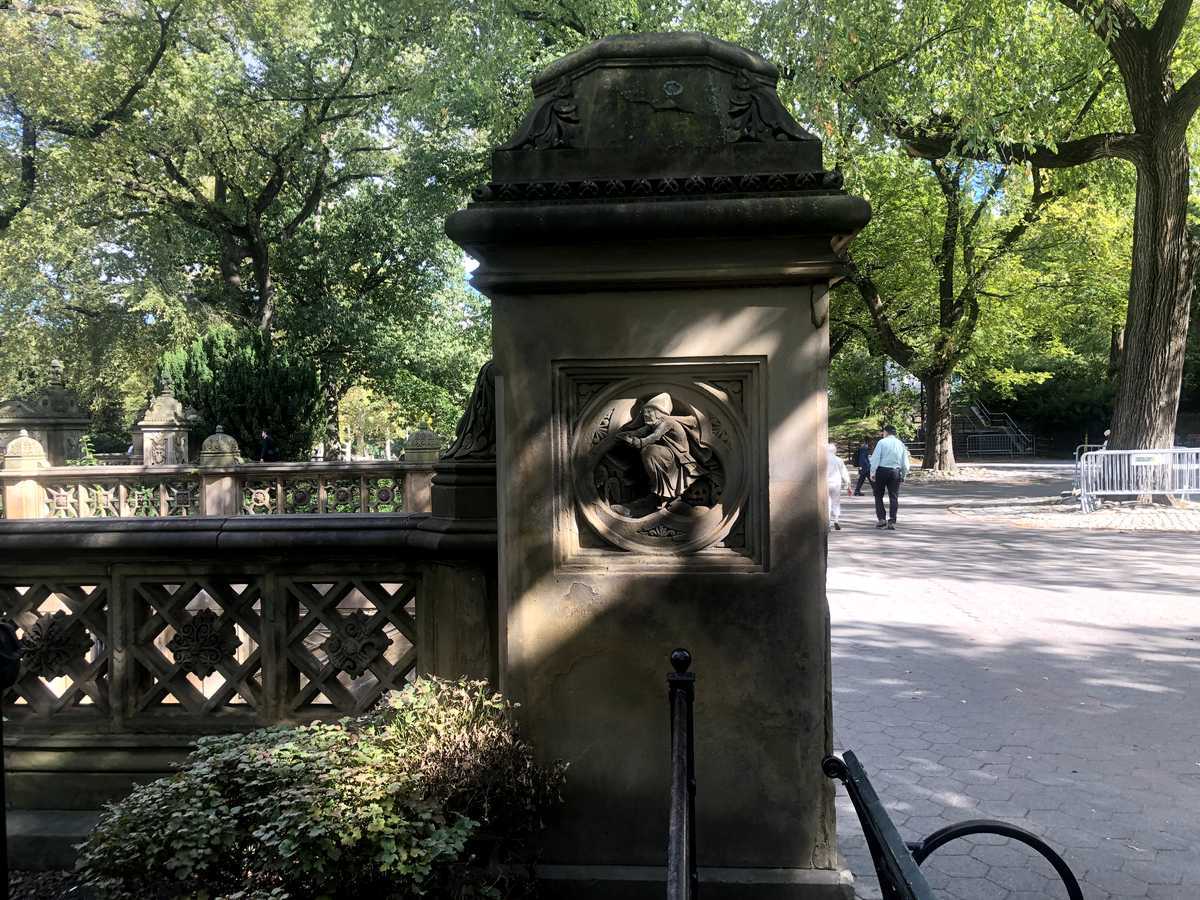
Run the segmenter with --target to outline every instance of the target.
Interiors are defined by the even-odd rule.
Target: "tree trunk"
[[[323,457],[327,460],[336,460],[341,458],[343,448],[341,443],[339,425],[340,400],[341,392],[334,380],[323,380],[322,389],[325,423],[323,440],[325,449]]]
[[[1182,134],[1176,138],[1161,138],[1152,153],[1138,165],[1132,265],[1123,354],[1109,447],[1115,449],[1141,449],[1173,446],[1192,293],[1192,256],[1186,218],[1189,189],[1189,158]]]
[[[951,379],[949,372],[936,371],[923,375],[922,383],[925,399],[924,418],[925,438],[925,450],[922,463],[922,469],[952,472],[956,467],[953,445],[953,418],[950,393]]]
[[[1109,380],[1115,384],[1119,376],[1122,356],[1124,352],[1125,334],[1124,327],[1114,325],[1111,329],[1108,369]]]

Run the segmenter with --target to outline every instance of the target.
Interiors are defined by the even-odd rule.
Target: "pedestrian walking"
[[[831,530],[841,530],[840,521],[841,495],[844,490],[848,490],[852,480],[845,464],[839,455],[836,443],[830,442],[827,448],[827,485],[829,500],[829,526]]]
[[[277,461],[279,457],[276,447],[268,432],[265,429],[261,431],[261,443],[258,457],[260,461],[267,462]]]
[[[870,461],[871,451],[867,440],[864,438],[855,452],[854,463],[859,472],[859,476],[857,484],[854,489],[854,496],[862,496],[862,486],[865,481],[870,483]]]
[[[880,439],[870,457],[870,473],[873,480],[874,494],[878,528],[895,529],[898,507],[898,497],[900,484],[908,472],[909,466],[907,449],[903,442],[897,437],[895,427],[886,424],[881,432]],[[889,507],[886,519],[883,498],[885,491],[888,495]]]

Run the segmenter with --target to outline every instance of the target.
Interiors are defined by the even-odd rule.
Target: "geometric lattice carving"
[[[288,715],[325,714],[330,706],[345,714],[359,714],[376,702],[385,691],[400,690],[415,673],[417,660],[416,609],[416,580],[411,578],[397,582],[346,579],[324,583],[314,580],[285,579],[284,585],[288,598],[288,627],[286,651],[291,689],[285,708]]]
[[[24,652],[17,682],[5,695],[5,716],[17,720],[36,720],[59,716],[88,717],[110,712],[110,647],[108,617],[109,585],[100,579],[86,584],[46,581],[0,582],[0,611],[16,623]]]
[[[133,714],[252,715],[261,706],[263,691],[262,620],[261,583],[257,578],[224,578],[213,575],[176,582],[159,579],[132,579],[128,582],[131,598],[139,602],[129,652],[132,668]]]
[[[211,676],[222,660],[230,656],[242,644],[232,627],[224,624],[219,616],[210,609],[203,609],[193,615],[176,632],[174,636],[166,645],[179,665],[202,677]]]
[[[121,564],[103,578],[0,580],[0,614],[14,619],[25,652],[16,684],[4,697],[7,719],[41,728],[69,720],[89,729],[158,730],[196,734],[286,721],[321,719],[362,713],[388,691],[401,689],[416,675],[418,574],[390,573],[385,577],[317,577],[216,570],[208,565],[172,565],[151,576],[144,567]]]

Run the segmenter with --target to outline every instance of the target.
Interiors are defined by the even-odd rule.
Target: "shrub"
[[[518,864],[528,860],[529,841],[543,826],[543,815],[558,803],[564,766],[539,767],[520,738],[512,715],[514,706],[480,682],[431,679],[420,680],[361,717],[330,723],[268,728],[242,735],[203,738],[178,773],[135,789],[127,799],[108,807],[81,850],[79,866],[86,882],[105,898],[315,898],[516,897],[529,886]]]
[[[237,440],[244,456],[257,459],[261,431],[267,430],[282,460],[308,460],[323,423],[322,395],[317,373],[313,365],[270,337],[254,330],[238,330],[226,325],[212,329],[186,346],[165,352],[159,359],[160,376],[170,376],[178,401],[197,410],[200,417],[199,428],[202,438],[212,434],[218,424]]]

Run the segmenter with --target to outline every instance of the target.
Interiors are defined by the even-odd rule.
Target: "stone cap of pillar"
[[[442,437],[427,427],[423,427],[415,430],[409,434],[404,443],[404,458],[406,462],[423,463],[431,463],[436,462],[445,443]]]
[[[517,268],[530,269],[532,260],[503,260],[509,247],[533,244],[691,242],[696,238],[728,238],[748,242],[812,239],[800,253],[790,250],[790,262],[760,260],[759,268],[776,281],[781,274],[816,276],[837,274],[836,250],[870,220],[869,204],[842,191],[842,174],[822,170],[821,142],[795,122],[776,94],[777,70],[758,54],[699,33],[620,35],[602,40],[554,62],[533,82],[534,104],[513,139],[492,153],[493,180],[474,191],[472,204],[447,219],[446,233],[482,262],[475,282],[486,287],[514,280]],[[755,280],[744,266],[725,280]],[[705,266],[704,279],[718,277],[717,266]],[[794,266],[799,256],[808,260],[804,272]],[[635,280],[638,260],[626,261]],[[697,270],[690,263],[677,267],[680,273]]]
[[[234,437],[225,433],[222,425],[217,425],[215,433],[206,438],[201,446],[199,457],[199,465],[203,467],[214,467],[231,465],[242,462],[239,445]]]
[[[37,440],[31,437],[26,429],[21,429],[17,438],[9,442],[4,453],[2,467],[5,471],[20,470],[30,470],[49,467],[49,463],[45,449]]]
[[[149,404],[141,420],[137,422],[135,427],[160,429],[187,428],[192,419],[174,395],[173,384],[169,378],[164,378],[161,391]]]

